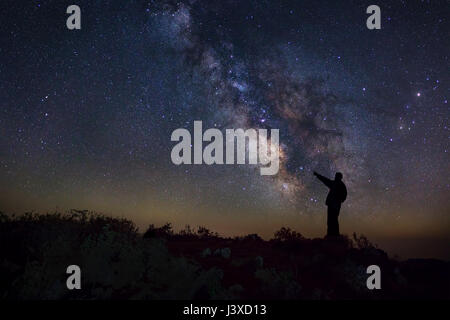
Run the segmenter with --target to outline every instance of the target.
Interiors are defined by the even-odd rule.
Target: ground
[[[450,299],[450,262],[431,259],[413,259],[401,261],[392,258],[361,235],[344,236],[330,239],[307,239],[289,228],[283,228],[275,232],[273,239],[266,241],[255,234],[232,238],[224,238],[202,227],[193,229],[189,227],[177,233],[173,232],[170,224],[160,227],[151,226],[142,235],[131,221],[112,218],[85,211],[72,211],[66,214],[56,213],[43,215],[29,214],[18,216],[0,215],[1,258],[0,263],[0,296],[4,299],[224,299],[426,299]],[[72,264],[79,265],[82,273],[82,290],[68,290],[66,286],[66,267]],[[381,290],[369,290],[366,285],[369,265],[378,265],[381,270]]]

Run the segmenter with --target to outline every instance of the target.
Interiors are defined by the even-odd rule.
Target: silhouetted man
[[[341,204],[346,200],[347,194],[346,186],[342,181],[343,176],[342,173],[338,172],[335,175],[335,180],[331,180],[321,175],[314,171],[314,175],[330,189],[330,190],[327,196],[325,204],[328,206],[327,219],[327,236],[339,236],[339,229],[338,218],[341,206]]]

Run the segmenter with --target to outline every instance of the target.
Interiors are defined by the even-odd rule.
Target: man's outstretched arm
[[[333,183],[333,181],[321,175],[314,171],[314,175],[322,182],[328,187],[331,188]]]

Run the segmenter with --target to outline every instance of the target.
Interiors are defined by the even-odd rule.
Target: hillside
[[[0,299],[225,299],[408,299],[427,298],[450,299],[450,262],[431,259],[414,259],[399,261],[391,258],[382,250],[373,245],[363,236],[342,237],[338,239],[305,239],[300,233],[284,228],[276,232],[273,239],[265,241],[256,234],[233,238],[223,238],[202,227],[194,229],[188,227],[177,233],[172,232],[170,223],[158,228],[151,225],[143,235],[130,220],[113,218],[90,212],[73,210],[67,214],[57,213],[41,215],[30,213],[19,216],[0,215]],[[82,290],[67,290],[66,285],[66,267],[72,264],[80,265],[82,273]],[[368,290],[366,286],[367,266],[376,264],[381,268],[381,290]]]

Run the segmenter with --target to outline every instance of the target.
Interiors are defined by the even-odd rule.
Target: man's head
[[[335,180],[340,181],[342,180],[343,176],[341,172],[336,172],[335,176]]]

